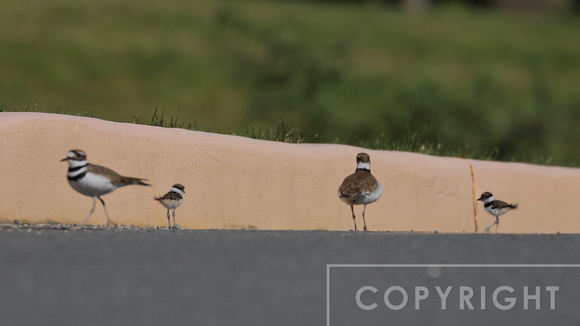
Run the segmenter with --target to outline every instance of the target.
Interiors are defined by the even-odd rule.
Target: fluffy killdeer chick
[[[494,225],[496,225],[495,233],[498,229],[499,223],[499,217],[509,211],[518,208],[518,204],[509,204],[500,200],[496,200],[493,194],[489,192],[484,192],[477,201],[483,201],[485,210],[490,214],[496,216],[496,221],[485,229],[486,232],[489,233],[489,229]]]
[[[180,184],[174,184],[168,193],[164,195],[159,197],[155,197],[154,199],[160,202],[167,210],[167,216],[170,230],[172,228],[171,224],[170,215],[170,209],[173,209],[173,227],[178,228],[179,230],[180,226],[176,224],[175,217],[175,211],[183,202],[184,186]]]
[[[380,198],[383,192],[382,186],[376,178],[371,174],[370,167],[370,158],[368,154],[364,153],[360,153],[356,155],[357,167],[354,173],[345,178],[338,190],[338,197],[350,206],[355,229],[356,232],[357,228],[356,219],[353,206],[356,205],[364,205],[362,214],[364,225],[364,231],[367,231],[365,216],[366,207],[367,205],[376,201]]]
[[[93,198],[93,205],[89,214],[83,222],[83,226],[95,210],[96,199],[99,199],[103,206],[107,217],[107,226],[114,224],[110,218],[106,209],[105,203],[100,196],[107,194],[120,187],[131,185],[139,185],[150,186],[150,184],[145,183],[146,179],[126,177],[120,175],[108,168],[93,164],[87,163],[85,151],[80,150],[72,150],[68,152],[67,157],[61,160],[69,162],[69,167],[67,177],[69,183],[73,189],[82,194]]]

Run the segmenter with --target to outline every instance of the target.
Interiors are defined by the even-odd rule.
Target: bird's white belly
[[[109,179],[103,176],[88,172],[84,177],[78,180],[74,181],[69,180],[69,183],[73,189],[80,193],[84,195],[93,197],[107,194],[111,192],[117,188]]]
[[[340,197],[341,200],[350,205],[360,205],[364,204],[364,205],[372,203],[376,201],[382,196],[383,190],[382,185],[377,181],[378,185],[377,189],[375,191],[368,193],[362,193],[354,196],[348,197]]]
[[[495,216],[500,216],[506,213],[509,210],[506,208],[496,209],[490,208],[492,207],[488,207],[484,209],[489,213]]]
[[[179,207],[182,203],[182,199],[178,200],[172,200],[164,202],[165,207],[168,209],[175,209]]]

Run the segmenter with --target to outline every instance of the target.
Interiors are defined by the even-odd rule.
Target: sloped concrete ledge
[[[167,192],[173,183],[185,184],[184,204],[177,210],[177,223],[186,228],[235,228],[321,230],[348,230],[353,228],[349,207],[337,198],[337,189],[344,177],[355,170],[355,154],[362,151],[370,153],[373,173],[384,186],[383,198],[367,207],[367,224],[371,231],[405,231],[476,232],[495,221],[473,199],[483,191],[492,191],[499,199],[520,203],[520,209],[503,216],[499,232],[579,232],[580,228],[576,215],[579,210],[580,170],[576,169],[436,157],[413,153],[369,150],[348,146],[324,144],[289,144],[256,140],[234,136],[105,121],[98,119],[42,113],[0,113],[0,220],[9,222],[15,219],[36,223],[56,222],[79,223],[87,216],[93,200],[77,193],[69,186],[66,178],[67,164],[60,161],[70,149],[83,149],[90,162],[108,167],[123,175],[150,179],[152,187],[128,186],[104,196],[110,216],[117,224],[167,225],[166,210],[152,198]],[[106,224],[103,210],[99,204],[88,224]],[[359,219],[363,207],[356,207],[355,212]]]

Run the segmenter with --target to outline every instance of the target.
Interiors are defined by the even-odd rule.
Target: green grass
[[[468,147],[460,148],[450,148],[439,143],[433,143],[420,139],[417,133],[412,133],[408,132],[402,137],[397,139],[389,138],[383,136],[372,139],[353,141],[338,138],[333,141],[337,144],[347,144],[370,149],[415,152],[430,155],[459,157],[486,160],[494,160],[497,156],[497,150],[495,149],[489,152],[479,152]],[[281,118],[275,127],[248,127],[238,132],[229,130],[229,134],[255,139],[298,144],[318,142],[318,135],[313,133],[306,133],[293,125],[288,126]],[[180,128],[201,131],[212,132],[212,130],[200,125],[198,120],[192,123],[185,123],[178,120],[178,116],[171,116],[168,120],[164,118],[164,111],[160,115],[156,110],[149,124],[150,125],[171,128]],[[543,158],[537,157],[527,161],[535,163],[546,164]],[[142,123],[139,119],[135,118],[136,123]],[[517,158],[513,157],[511,161],[517,161]]]
[[[476,12],[457,8],[443,8],[416,15],[392,8],[373,5],[343,5],[288,1],[168,0],[163,2],[127,0],[122,2],[107,0],[92,2],[68,0],[46,1],[0,1],[0,101],[3,110],[31,110],[94,115],[108,120],[141,122],[138,117],[153,117],[147,124],[232,133],[251,137],[296,142],[347,143],[367,147],[427,152],[431,154],[498,159],[580,167],[578,126],[580,122],[580,42],[576,41],[580,24],[578,17],[561,14],[537,15],[515,15],[499,11]]]
[[[134,115],[132,123],[168,128],[179,128],[188,130],[221,133],[261,140],[299,144],[312,143],[318,143],[318,135],[313,133],[306,133],[293,125],[287,125],[281,118],[275,127],[247,127],[240,131],[234,131],[222,132],[214,130],[200,124],[199,120],[188,122],[181,121],[178,115],[166,117],[164,111],[160,112],[156,108],[151,118],[145,122]],[[486,160],[495,160],[497,156],[497,149],[487,152],[478,152],[468,147],[460,148],[451,148],[439,143],[433,143],[420,139],[417,133],[408,133],[401,138],[395,139],[382,136],[372,139],[352,141],[336,138],[332,143],[341,144],[347,144],[370,149],[415,152],[429,155],[448,156]],[[58,110],[50,113],[89,117],[94,117],[92,112],[73,113],[65,110]],[[12,111],[25,112],[38,112],[33,106],[20,110],[8,110],[0,104],[0,112]],[[544,158],[538,157],[527,161],[532,163],[547,164]],[[514,156],[510,161],[519,161]]]

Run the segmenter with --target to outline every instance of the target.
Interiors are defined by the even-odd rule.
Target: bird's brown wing
[[[109,168],[98,165],[93,164],[89,164],[89,171],[100,174],[104,175],[110,178],[112,183],[119,186],[130,185],[135,184],[139,185],[150,186],[150,184],[143,182],[147,180],[140,178],[135,178],[122,176],[117,173]]]
[[[495,200],[491,205],[491,208],[494,209],[517,209],[518,205],[519,204],[509,204],[505,202],[499,200]]]
[[[159,201],[166,200],[177,200],[182,199],[182,196],[180,194],[171,191],[164,195],[159,197],[155,197],[154,199]]]
[[[338,190],[339,196],[344,197],[350,197],[358,195],[362,193],[371,192],[377,189],[377,183],[375,178],[370,172],[366,171],[356,171],[356,172],[346,177],[341,185]],[[367,188],[367,191],[363,190]]]

